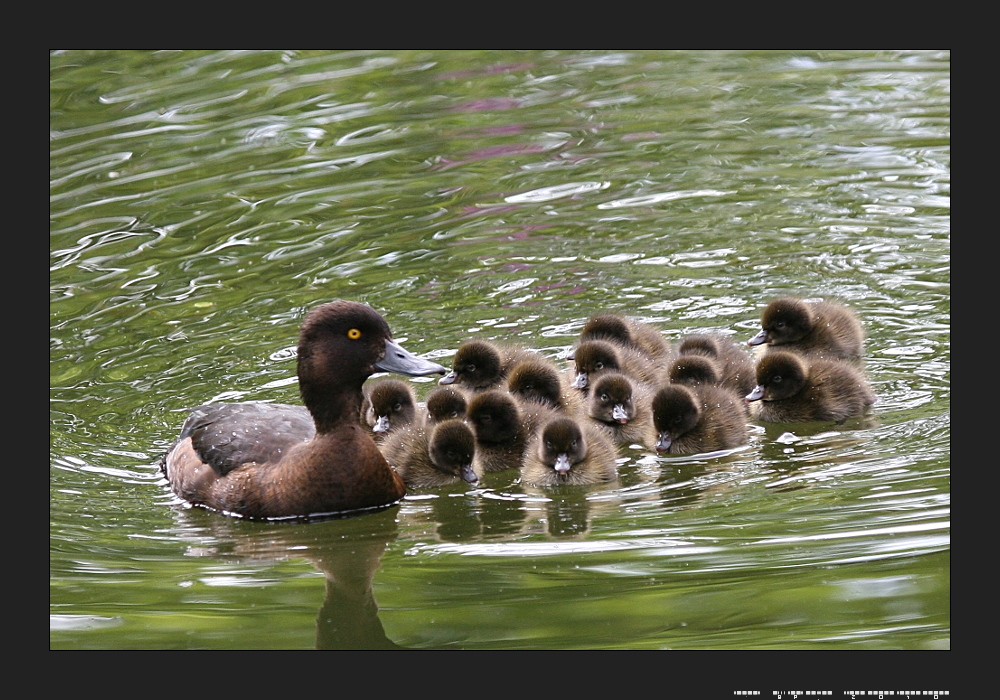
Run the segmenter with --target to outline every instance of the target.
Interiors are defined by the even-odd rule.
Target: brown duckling
[[[694,354],[682,354],[670,365],[669,374],[669,379],[671,383],[694,387],[705,385],[714,385],[732,393],[737,405],[742,407],[748,418],[755,416],[758,408],[758,404],[753,404],[744,400],[746,392],[739,392],[732,386],[724,383],[722,371],[717,361],[710,356]],[[757,380],[751,375],[755,386]]]
[[[444,387],[437,387],[428,393],[426,399],[426,422],[430,424],[437,423],[450,418],[465,418],[468,400],[465,393],[453,387],[446,386]]]
[[[768,350],[777,349],[793,351],[805,355],[830,359],[860,359],[863,352],[864,331],[860,322],[852,310],[837,303],[826,301],[808,302],[797,298],[786,297],[772,300],[761,314],[761,331],[748,341],[749,346],[768,344]]]
[[[651,389],[643,384],[636,382],[623,373],[613,371],[603,373],[598,377],[589,395],[587,412],[589,417],[607,433],[616,445],[628,445],[644,442],[651,425],[651,413],[650,409]]]
[[[529,428],[526,424],[516,401],[509,393],[503,390],[495,389],[480,392],[470,399],[465,417],[472,426],[476,439],[476,449],[474,467],[478,473],[496,472],[520,467],[530,432]]]
[[[179,437],[161,461],[161,467],[175,494],[193,504],[248,518],[282,518],[346,512],[388,506],[400,500],[406,492],[403,480],[390,467],[359,420],[363,382],[377,370],[416,376],[446,373],[443,366],[417,357],[395,342],[386,320],[368,305],[340,299],[314,308],[306,315],[299,332],[297,368],[300,393],[314,423],[310,428],[302,419],[290,418],[289,407],[272,404],[210,404],[195,408],[183,426]]]
[[[564,415],[560,415],[552,419],[534,434],[528,445],[521,471],[521,477],[524,482],[535,486],[580,485],[592,484],[614,480],[617,475],[617,451],[611,440],[592,424]]]
[[[415,393],[409,383],[393,378],[385,378],[365,384],[363,391],[365,396],[361,411],[364,421],[375,435],[377,440],[383,438],[389,433],[411,424],[422,424],[423,416],[418,413]]]
[[[745,412],[732,392],[717,386],[705,384],[693,387],[677,384],[670,384],[659,389],[652,399],[652,419],[653,429],[648,437],[647,446],[655,449],[658,453],[675,454],[696,454],[731,449],[746,444],[749,438]]]
[[[710,358],[718,364],[721,376],[713,383],[730,388],[742,397],[756,386],[755,369],[755,360],[747,348],[720,334],[706,333],[686,335],[678,346],[678,358],[686,356],[702,356]]]
[[[591,316],[582,328],[577,344],[592,340],[608,341],[637,352],[654,361],[668,361],[675,353],[670,341],[654,326],[636,319],[612,313],[604,313]],[[567,359],[575,359],[575,348],[567,355]]]
[[[596,340],[588,340],[580,344],[576,349],[574,356],[576,377],[571,386],[585,392],[589,391],[589,385],[593,383],[602,372],[615,371],[621,372],[640,382],[656,386],[666,381],[666,373],[659,365],[638,352],[606,341]]]
[[[828,359],[809,359],[795,353],[772,349],[757,364],[757,387],[745,397],[747,401],[760,401],[759,418],[764,421],[782,423],[825,421],[842,422],[848,418],[861,415],[875,402],[876,398],[863,372],[848,362]]]
[[[381,449],[389,464],[393,466],[403,479],[408,488],[417,489],[443,486],[464,482],[477,486],[480,476],[474,471],[475,438],[473,430],[461,419],[447,419],[430,426],[411,426],[394,431],[387,436],[381,445]]]
[[[488,341],[475,339],[464,342],[458,348],[453,360],[452,370],[439,380],[440,385],[455,385],[466,391],[474,393],[491,389],[504,387],[507,375],[512,367],[520,360],[534,357],[538,354],[530,349],[518,346],[492,343]]]
[[[508,391],[523,400],[535,401],[571,415],[579,414],[582,405],[580,392],[573,390],[565,373],[561,372],[554,363],[541,357],[519,361],[512,369],[507,379]]]

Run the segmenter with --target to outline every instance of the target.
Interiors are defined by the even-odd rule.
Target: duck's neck
[[[348,422],[354,423],[359,422],[360,410],[363,401],[362,386],[364,378],[359,379],[331,379],[318,383],[314,381],[307,384],[300,381],[300,394],[304,403],[312,415],[316,426],[317,433],[327,433]]]

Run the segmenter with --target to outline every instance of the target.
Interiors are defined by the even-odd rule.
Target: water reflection
[[[292,559],[305,559],[324,575],[325,596],[316,618],[316,648],[321,649],[368,650],[401,648],[386,637],[373,591],[373,581],[387,546],[398,537],[397,508],[391,508],[384,511],[346,518],[312,522],[254,523],[219,517],[198,517],[196,526],[188,510],[178,511],[179,528],[193,530],[200,540],[208,537],[215,543],[208,546],[201,543],[188,548],[188,553],[227,561],[231,559],[276,562]]]

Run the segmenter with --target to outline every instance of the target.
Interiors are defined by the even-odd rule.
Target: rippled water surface
[[[511,52],[112,52],[54,51],[50,57],[50,644],[57,649],[382,647],[476,649],[950,649],[950,55],[947,51]],[[247,522],[184,506],[155,469],[191,406],[210,401],[260,400],[298,403],[294,355],[298,324],[311,305],[339,297],[361,300],[381,310],[406,348],[447,365],[458,344],[471,337],[519,342],[561,358],[591,313],[612,309],[656,324],[670,340],[710,328],[748,340],[768,299],[783,294],[841,299],[857,310],[866,328],[866,368],[879,399],[871,418],[841,424],[753,425],[751,444],[730,454],[667,458],[623,447],[618,481],[592,488],[530,490],[511,473],[492,475],[476,490],[460,487],[414,492],[389,511],[311,524]],[[417,379],[420,398],[435,384]]]

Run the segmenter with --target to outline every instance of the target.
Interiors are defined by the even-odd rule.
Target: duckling
[[[678,346],[678,356],[706,356],[717,362],[720,370],[720,378],[712,382],[730,388],[742,396],[752,390],[756,383],[755,374],[755,360],[745,347],[741,346],[725,336],[718,334],[701,333],[686,335]]]
[[[757,364],[757,387],[745,397],[747,401],[760,401],[759,418],[764,421],[782,423],[825,421],[842,422],[848,418],[861,415],[877,400],[862,370],[845,361],[826,359],[808,359],[795,353],[778,350],[770,350]]]
[[[860,359],[863,352],[864,330],[853,311],[842,305],[828,301],[807,302],[799,298],[785,297],[772,300],[761,314],[761,331],[748,341],[749,346],[767,344],[769,351],[778,348],[813,357],[828,359]]]
[[[437,423],[450,418],[457,418],[461,419],[465,417],[468,400],[465,393],[453,387],[447,386],[443,387],[437,387],[427,394],[426,403],[426,424]]]
[[[613,371],[602,373],[594,384],[588,400],[588,416],[608,434],[617,446],[643,443],[651,425],[651,414],[650,407],[651,393],[650,388],[631,379],[623,373]]]
[[[748,402],[744,400],[746,392],[741,392],[731,385],[724,383],[722,372],[717,361],[708,355],[688,354],[681,354],[669,367],[669,379],[671,383],[694,387],[705,385],[714,385],[732,393],[737,405],[741,407],[749,418],[756,416],[759,405]],[[757,384],[754,376],[754,384]]]
[[[505,387],[506,377],[512,367],[520,360],[534,357],[538,354],[529,349],[519,346],[502,344],[498,345],[484,340],[469,340],[460,345],[454,357],[452,370],[438,381],[440,385],[454,384],[467,391],[473,393],[495,388]]]
[[[662,368],[639,352],[602,340],[587,340],[578,346],[574,354],[576,377],[571,386],[585,392],[589,391],[588,387],[596,380],[600,373],[610,371],[619,371],[634,379],[655,387],[666,380],[666,374]]]
[[[582,406],[580,392],[573,390],[564,372],[563,374],[552,361],[540,357],[520,361],[512,369],[508,377],[508,390],[520,399],[536,401],[568,414],[575,415],[579,413]]]
[[[691,387],[679,384],[670,384],[658,389],[652,400],[652,419],[653,429],[648,436],[647,446],[655,449],[658,453],[681,454],[695,454],[735,448],[747,443],[749,438],[745,412],[738,404],[738,400],[730,391],[708,384]]]
[[[538,486],[573,485],[584,485],[610,481],[617,477],[617,451],[611,440],[592,424],[580,421],[565,415],[561,415],[552,419],[534,434],[528,445],[521,471],[521,477],[524,482]]]
[[[385,378],[363,386],[364,398],[361,411],[365,424],[371,429],[377,440],[383,438],[389,433],[410,424],[422,424],[423,416],[418,414],[416,397],[409,383],[394,378]]]
[[[506,390],[493,389],[480,392],[470,399],[465,417],[472,426],[476,441],[474,468],[478,473],[496,472],[520,467],[530,432],[522,418],[521,412],[514,398]]]
[[[395,342],[384,318],[371,307],[354,301],[338,300],[313,308],[305,317],[299,331],[297,366],[300,394],[314,424],[301,420],[301,408],[280,405],[245,403],[203,405],[192,410],[178,438],[159,463],[173,491],[187,502],[230,515],[267,519],[351,512],[393,505],[405,495],[405,483],[387,463],[370,434],[359,423],[363,381],[379,370],[414,376],[446,373],[443,366],[417,357]]]
[[[672,358],[675,353],[670,341],[656,328],[650,324],[614,313],[604,313],[591,316],[582,329],[577,344],[592,340],[608,341],[637,352],[654,361],[666,361]],[[575,359],[575,348],[567,355],[567,359]]]
[[[447,419],[429,426],[411,426],[395,430],[386,437],[380,447],[389,464],[393,466],[400,475],[408,488],[417,489],[436,487],[466,482],[473,486],[477,486],[481,476],[474,470],[475,437],[471,428],[460,419]]]

